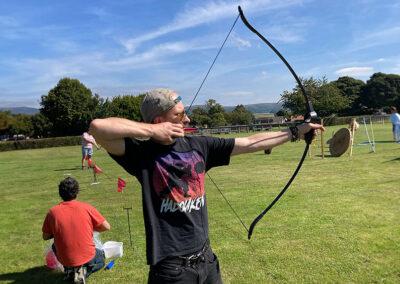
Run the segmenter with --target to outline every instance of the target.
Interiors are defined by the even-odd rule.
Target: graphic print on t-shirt
[[[172,152],[164,156],[158,157],[155,162],[155,166],[153,174],[153,188],[161,200],[160,212],[162,213],[179,211],[182,212],[190,212],[193,210],[199,210],[203,207],[205,202],[204,197],[204,185],[205,165],[203,159],[196,151],[191,152],[181,153]]]

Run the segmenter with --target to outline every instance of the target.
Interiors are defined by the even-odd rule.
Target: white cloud
[[[303,38],[298,29],[294,30],[292,29],[295,27],[283,27],[273,26],[275,27],[268,28],[266,33],[267,33],[269,38],[275,41],[279,41],[285,43],[289,43],[300,42],[304,39]]]
[[[232,32],[231,37],[233,44],[239,48],[246,48],[251,47],[251,45],[250,41],[244,39],[240,37],[235,33],[233,33]]]
[[[202,6],[191,7],[178,14],[172,22],[153,31],[147,33],[138,37],[122,40],[120,43],[125,47],[128,52],[134,52],[137,47],[143,43],[173,32],[190,28],[197,26],[222,20],[228,18],[232,18],[236,11],[238,5],[242,6],[246,13],[259,13],[268,10],[280,9],[286,7],[300,4],[304,1],[298,0],[275,1],[269,0],[256,0],[250,1],[242,0],[240,1],[216,1],[218,2],[211,1]]]
[[[343,68],[336,71],[335,73],[340,76],[367,76],[371,75],[374,71],[374,68],[372,67],[346,67],[348,68]]]
[[[209,48],[209,46],[204,46],[196,41],[181,41],[179,42],[169,42],[158,45],[142,53],[135,54],[124,58],[112,61],[106,62],[104,66],[114,68],[118,66],[119,70],[126,69],[135,69],[143,67],[147,64],[162,64],[161,60],[170,58],[175,55],[191,51]]]
[[[112,14],[111,14],[103,8],[99,7],[90,7],[86,12],[89,14],[93,15],[101,19],[102,18],[106,18],[112,16]]]
[[[385,45],[396,43],[400,43],[400,26],[393,27],[385,28],[380,28],[374,32],[368,31],[363,35],[355,39],[352,50],[357,50],[364,49],[376,46]]]
[[[19,24],[15,18],[8,16],[4,16],[0,15],[0,27],[18,27],[19,25]]]
[[[63,77],[70,77],[88,81],[92,86],[105,85],[109,84],[115,86],[125,85],[115,89],[117,93],[124,88],[131,89],[119,79],[117,74],[128,71],[138,69],[149,70],[153,67],[168,64],[175,55],[204,48],[204,40],[199,41],[177,42],[170,42],[158,45],[145,52],[115,59],[104,53],[90,53],[52,58],[39,59],[37,58],[28,58],[17,60],[2,60],[0,64],[13,72],[8,75],[0,78],[0,85],[7,85],[8,87],[4,93],[8,93],[12,92],[11,90],[29,87],[30,91],[42,94],[46,92],[55,85],[58,80]],[[92,74],[97,74],[93,78]]]

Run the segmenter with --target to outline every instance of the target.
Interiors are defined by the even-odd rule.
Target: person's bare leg
[[[86,169],[85,168],[85,164],[86,156],[83,156],[82,161],[82,170]]]

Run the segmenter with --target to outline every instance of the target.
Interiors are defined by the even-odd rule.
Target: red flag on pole
[[[95,165],[94,164],[93,170],[95,174],[99,174],[103,172],[102,170],[99,166]]]
[[[118,177],[118,182],[117,184],[118,188],[118,192],[122,192],[126,185],[126,183],[122,178]]]

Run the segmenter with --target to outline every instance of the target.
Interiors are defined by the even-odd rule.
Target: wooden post
[[[323,160],[324,158],[324,144],[323,133],[325,132],[321,131],[320,132],[320,137],[321,135],[320,139],[321,151],[321,156]],[[321,120],[321,124],[323,127],[324,123],[324,121],[322,118]]]
[[[351,122],[351,141],[350,146],[349,157],[352,157],[354,141],[355,127],[356,123],[356,119],[354,117]]]

